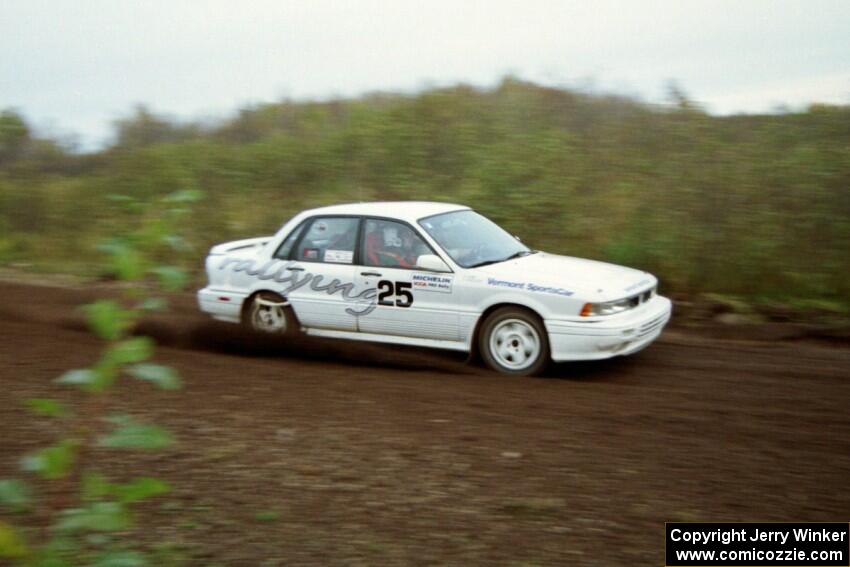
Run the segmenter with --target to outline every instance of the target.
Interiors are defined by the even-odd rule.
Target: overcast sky
[[[814,101],[850,104],[850,0],[763,1],[631,0],[613,1],[331,0],[0,0],[0,108],[15,107],[42,131],[57,135],[78,134],[84,147],[95,147],[108,139],[113,119],[127,114],[137,102],[176,118],[224,117],[247,104],[280,100],[348,96],[375,90],[413,91],[428,86],[463,82],[489,87],[508,74],[546,84],[633,95],[648,101],[663,101],[666,85],[671,79],[713,113],[769,111],[784,103],[795,108]]]

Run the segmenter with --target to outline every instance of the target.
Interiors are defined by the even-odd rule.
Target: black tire
[[[482,324],[478,337],[478,346],[482,359],[489,368],[501,373],[522,376],[532,376],[541,373],[550,363],[550,348],[547,333],[539,317],[534,313],[522,308],[507,306],[498,309],[491,313]]]
[[[290,307],[282,304],[277,308],[267,304],[272,303],[284,304],[286,300],[277,293],[266,291],[261,291],[252,296],[245,304],[242,314],[242,325],[253,332],[271,335],[292,336],[298,333],[299,327]]]

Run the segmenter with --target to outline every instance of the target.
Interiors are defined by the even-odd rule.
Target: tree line
[[[545,87],[507,77],[495,88],[481,89],[463,85],[426,90],[412,95],[378,93],[357,98],[319,102],[283,102],[246,107],[228,119],[212,123],[184,123],[160,116],[143,107],[115,123],[114,140],[100,151],[80,154],[59,141],[36,136],[23,117],[10,109],[0,114],[0,262],[97,276],[102,266],[96,242],[127,223],[132,212],[125,200],[149,201],[177,191],[202,191],[205,195],[187,227],[187,244],[197,248],[196,270],[211,243],[274,232],[287,218],[303,208],[346,201],[416,199],[460,202],[472,206],[519,235],[533,248],[621,263],[658,273],[666,292],[727,294],[758,301],[795,303],[846,310],[850,302],[850,106],[813,105],[805,110],[759,115],[713,116],[676,91],[667,105],[654,105],[627,98]]]

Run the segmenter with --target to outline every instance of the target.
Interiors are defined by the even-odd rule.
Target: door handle
[[[373,272],[361,272],[361,275],[364,276],[368,276],[381,277],[382,274],[381,273]]]
[[[288,271],[304,271],[304,268],[300,267],[288,267],[284,269]]]

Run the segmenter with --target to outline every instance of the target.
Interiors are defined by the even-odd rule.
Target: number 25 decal
[[[414,299],[411,290],[413,285],[408,282],[394,282],[387,280],[382,280],[377,283],[378,295],[378,304],[386,306],[394,306],[406,308],[412,306]],[[395,300],[387,299],[394,295],[398,296]]]

